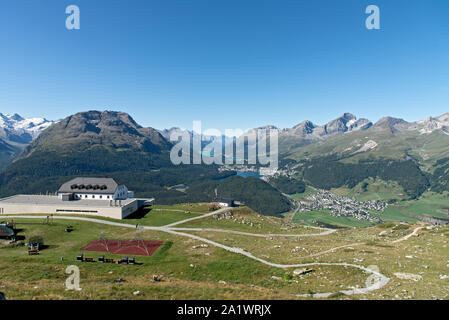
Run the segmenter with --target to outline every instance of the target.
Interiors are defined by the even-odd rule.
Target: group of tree
[[[302,174],[304,179],[309,183],[317,188],[326,189],[336,188],[344,186],[352,188],[367,178],[379,178],[386,181],[396,181],[404,190],[410,198],[416,198],[429,188],[429,180],[425,173],[422,172],[417,164],[411,160],[372,159],[359,160],[357,163],[346,163],[342,162],[335,156],[324,157],[309,160],[302,162]]]
[[[306,186],[304,182],[304,181],[296,179],[297,178],[289,178],[285,176],[277,176],[275,177],[270,179],[269,182],[279,190],[283,193],[288,194],[296,194],[303,193],[305,190]]]

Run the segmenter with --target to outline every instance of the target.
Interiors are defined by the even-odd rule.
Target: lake
[[[244,178],[251,177],[261,178],[261,175],[260,174],[256,172],[246,171],[240,171],[236,173],[238,174],[237,175]]]

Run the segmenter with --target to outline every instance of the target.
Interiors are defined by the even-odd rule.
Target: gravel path
[[[181,224],[196,220],[201,219],[218,214],[229,210],[232,210],[232,208],[223,208],[212,212],[201,215],[196,217],[190,218],[172,223],[165,226],[166,227],[170,227]]]
[[[265,238],[270,237],[306,237],[321,236],[328,235],[335,232],[337,230],[327,230],[319,233],[299,234],[272,234],[270,233],[266,234],[252,233],[240,231],[232,230],[221,229],[211,228],[182,228],[180,227],[176,228],[170,227],[171,230],[182,231],[199,231],[218,232],[229,233],[248,236]]]
[[[424,226],[420,227],[418,227],[413,230],[413,232],[405,236],[404,237],[391,242],[392,244],[401,242],[406,240],[413,236],[417,235],[419,230],[420,230],[424,228]]]

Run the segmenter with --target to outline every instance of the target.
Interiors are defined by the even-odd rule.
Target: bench
[[[34,249],[32,250],[28,250],[28,254],[31,255],[38,255],[40,254],[39,250]]]

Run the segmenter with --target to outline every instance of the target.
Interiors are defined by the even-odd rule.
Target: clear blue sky
[[[322,124],[347,111],[374,121],[385,115],[397,116],[412,121],[449,112],[449,0],[328,0],[119,0],[1,0],[0,8],[0,112],[21,114],[26,117],[43,116],[50,119],[59,119],[79,111],[98,109],[128,111],[141,125],[162,128],[176,126],[191,128],[193,120],[202,120],[205,128],[247,128],[270,124],[282,127],[290,127],[306,119]],[[81,31],[68,31],[65,27],[65,7],[71,4],[79,5],[81,12]],[[365,25],[365,7],[370,4],[379,5],[381,12],[381,30],[366,30]]]

